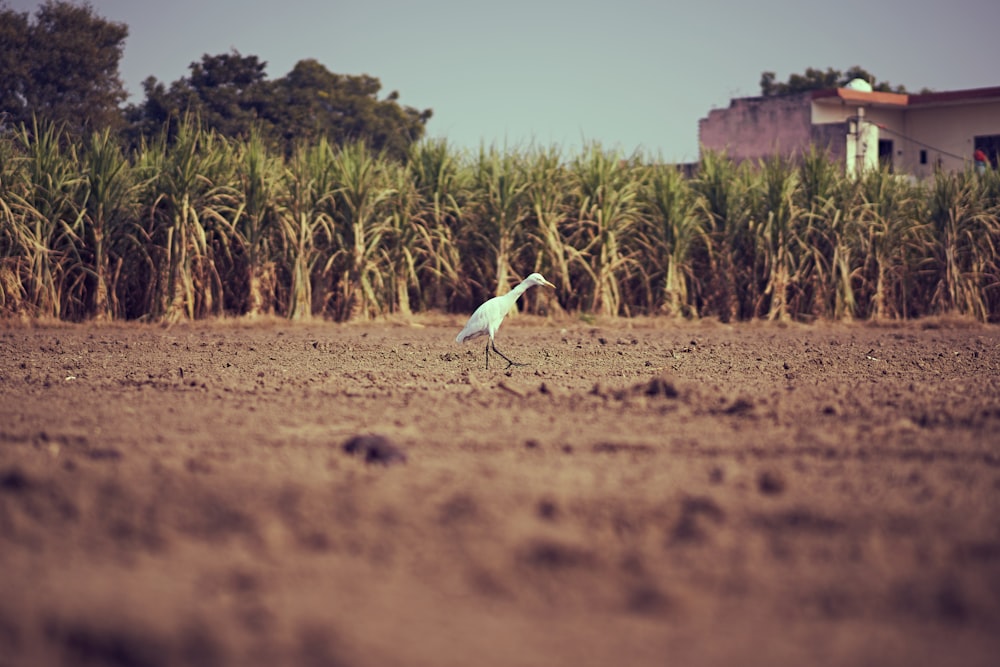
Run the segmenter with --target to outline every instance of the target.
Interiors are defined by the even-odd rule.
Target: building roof
[[[813,101],[822,104],[857,105],[890,108],[910,108],[1000,101],[1000,87],[981,88],[916,94],[907,94],[883,92],[868,92],[845,88],[826,89],[813,91],[811,97]]]
[[[1000,86],[983,88],[938,92],[910,95],[909,106],[922,106],[978,102],[991,102],[1000,100]]]

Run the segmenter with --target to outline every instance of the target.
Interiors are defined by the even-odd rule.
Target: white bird
[[[495,343],[495,335],[505,317],[525,291],[534,286],[546,286],[556,288],[539,273],[532,273],[510,291],[504,295],[491,298],[478,307],[471,316],[465,326],[455,339],[459,343],[482,336],[489,336],[486,348],[486,368],[489,369],[489,359],[490,347],[498,355],[508,362],[507,368],[516,365],[523,365],[514,362],[496,348]]]

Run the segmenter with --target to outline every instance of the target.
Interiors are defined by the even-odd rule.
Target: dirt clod
[[[675,398],[679,395],[679,391],[671,380],[663,377],[654,377],[644,386],[643,393],[648,396],[662,396],[668,398]]]
[[[349,454],[362,457],[366,463],[373,464],[391,465],[406,462],[407,458],[405,453],[384,436],[378,435],[357,435],[347,440],[342,446],[343,450]]]
[[[758,475],[758,489],[762,494],[769,495],[775,495],[780,494],[786,490],[787,483],[784,475],[777,471],[765,470]]]

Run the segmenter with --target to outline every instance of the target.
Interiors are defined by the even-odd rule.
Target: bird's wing
[[[509,300],[504,297],[493,297],[482,304],[473,312],[464,328],[455,339],[458,343],[481,336],[494,334],[510,308]]]
[[[484,307],[487,304],[482,304],[470,317],[465,326],[456,338],[456,342],[463,342],[481,336],[488,334],[488,319],[485,314]]]

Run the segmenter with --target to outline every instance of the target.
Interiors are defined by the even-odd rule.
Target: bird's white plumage
[[[496,349],[494,340],[498,329],[506,316],[514,306],[519,297],[528,289],[535,286],[543,286],[556,287],[538,273],[533,273],[504,295],[491,298],[478,307],[470,317],[468,321],[456,338],[456,342],[462,342],[482,336],[489,336],[486,352],[487,366],[488,369],[489,350],[492,345],[494,351],[508,361],[509,365],[515,364]]]

